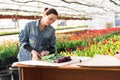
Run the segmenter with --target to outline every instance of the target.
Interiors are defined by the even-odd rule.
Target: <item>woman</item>
[[[49,54],[54,53],[55,49],[56,42],[55,31],[55,30],[51,25],[58,17],[58,13],[55,9],[51,8],[45,8],[44,10],[44,14],[42,18],[39,20],[34,21],[27,23],[24,29],[22,30],[21,31],[19,35],[19,40],[21,45],[20,50],[18,54],[18,60],[21,61],[32,60],[36,60],[40,59],[40,56],[44,56]]]

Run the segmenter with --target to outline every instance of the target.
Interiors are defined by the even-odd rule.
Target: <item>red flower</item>
[[[79,50],[83,50],[84,48],[85,47],[80,47]]]
[[[113,42],[116,42],[118,40],[112,39]]]
[[[94,44],[94,41],[90,41],[90,45]]]
[[[110,53],[110,49],[108,49],[109,54]]]
[[[102,44],[105,45],[106,43],[106,41],[103,41]]]
[[[68,52],[72,52],[72,48],[68,48]]]

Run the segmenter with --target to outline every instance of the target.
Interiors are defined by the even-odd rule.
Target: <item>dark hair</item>
[[[55,14],[57,16],[58,16],[58,12],[53,8],[45,8],[44,11],[46,15]]]

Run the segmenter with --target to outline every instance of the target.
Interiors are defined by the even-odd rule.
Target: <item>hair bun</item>
[[[45,8],[44,11],[48,10],[48,8]]]

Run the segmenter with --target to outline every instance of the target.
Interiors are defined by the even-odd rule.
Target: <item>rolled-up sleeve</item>
[[[50,46],[51,46],[55,47],[56,45],[56,38],[55,33],[55,29],[54,29],[50,38]]]
[[[49,43],[50,43],[48,49],[47,50],[51,52],[49,53],[55,53],[56,41],[55,31],[54,29],[50,38]]]

